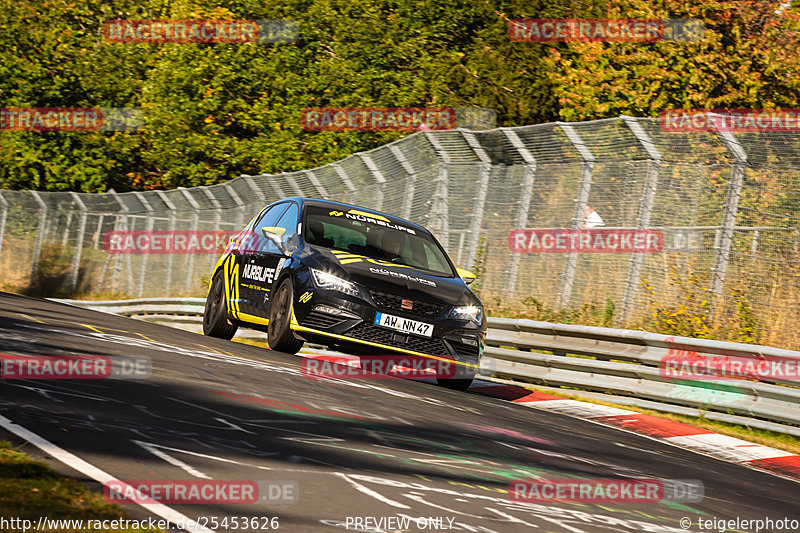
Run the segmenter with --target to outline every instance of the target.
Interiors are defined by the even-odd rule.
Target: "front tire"
[[[466,391],[470,387],[472,383],[474,378],[448,379],[441,379],[437,378],[437,385],[450,389],[455,390],[462,391]]]
[[[293,288],[291,279],[287,277],[281,282],[274,295],[273,300],[270,306],[269,321],[267,333],[267,341],[270,349],[291,354],[295,354],[300,350],[304,343],[302,340],[296,338],[293,332],[290,328],[290,322],[292,314],[293,298]]]
[[[221,270],[214,277],[206,301],[203,317],[203,331],[204,335],[228,340],[232,339],[239,327],[229,324],[227,320],[227,307],[224,292],[224,277]]]

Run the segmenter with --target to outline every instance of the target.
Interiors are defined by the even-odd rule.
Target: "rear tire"
[[[287,277],[280,284],[275,292],[270,308],[267,336],[268,345],[270,349],[295,355],[302,347],[304,342],[296,337],[290,327],[293,302],[293,288],[291,279]]]
[[[224,292],[224,277],[221,270],[214,277],[206,301],[203,317],[203,331],[204,335],[228,340],[232,339],[239,327],[229,324],[227,320],[227,307]]]

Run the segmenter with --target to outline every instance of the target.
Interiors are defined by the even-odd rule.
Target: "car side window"
[[[285,211],[289,203],[284,202],[273,206],[264,211],[261,215],[255,222],[252,227],[252,233],[248,241],[248,247],[251,253],[263,253],[273,251],[274,246],[261,234],[261,228],[275,226],[277,222]]]
[[[286,231],[282,237],[282,242],[296,243],[297,239],[297,233],[299,209],[296,203],[291,203],[287,209],[275,225],[278,227],[284,228]]]
[[[259,232],[262,227],[268,227],[275,226],[280,217],[284,212],[287,206],[287,203],[281,203],[273,206],[263,213],[259,219],[255,223],[252,231]]]

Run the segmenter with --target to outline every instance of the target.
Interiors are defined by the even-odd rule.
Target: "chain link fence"
[[[659,306],[683,314],[699,311],[680,307],[689,300],[723,322],[752,315],[762,343],[791,344],[800,313],[800,200],[800,139],[793,133],[664,132],[656,119],[622,117],[581,123],[554,123],[479,131],[460,130],[418,132],[393,143],[313,170],[273,175],[241,176],[221,185],[164,191],[92,194],[0,190],[0,271],[4,288],[41,294],[126,296],[135,297],[203,296],[217,254],[123,254],[105,252],[104,236],[111,231],[239,230],[266,204],[288,196],[309,196],[341,201],[391,213],[430,228],[460,267],[480,269],[480,295],[508,306],[531,299],[552,309],[572,308],[590,303],[613,306],[616,324],[642,323]],[[656,253],[515,253],[509,243],[510,231],[521,228],[583,228],[585,204],[594,206],[608,228],[656,229],[663,234],[663,248]]]

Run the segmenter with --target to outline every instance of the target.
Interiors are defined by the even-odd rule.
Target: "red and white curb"
[[[529,407],[546,410],[584,419],[649,437],[726,461],[765,471],[800,482],[800,456],[781,450],[735,438],[660,417],[583,401],[567,399],[547,393],[532,391],[519,386],[504,385],[477,379],[468,391],[506,400]],[[348,366],[359,366],[359,357],[306,348],[297,356],[317,359]]]
[[[664,441],[687,449],[723,460],[765,471],[800,482],[800,456],[787,452],[656,416],[582,401],[568,399],[511,385],[501,385],[486,381],[476,381],[468,391],[508,400],[522,405],[585,419]]]

